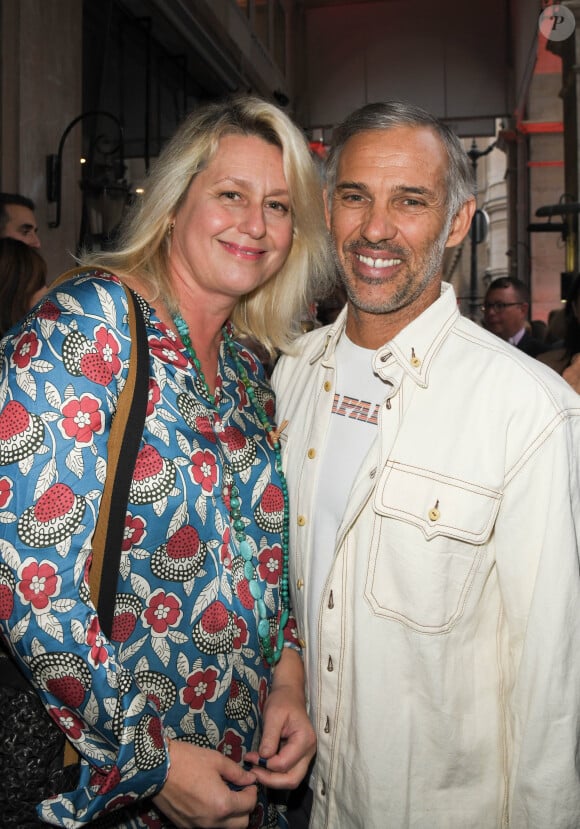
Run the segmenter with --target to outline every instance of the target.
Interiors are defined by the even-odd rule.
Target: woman
[[[564,310],[564,323],[563,346],[539,355],[537,359],[548,365],[560,374],[580,394],[580,276],[576,276],[571,286]]]
[[[46,292],[47,266],[43,258],[37,250],[18,240],[8,237],[0,238],[0,336],[2,336],[27,313]]]
[[[326,247],[319,182],[302,135],[278,108],[254,98],[242,98],[194,112],[166,146],[150,178],[141,206],[127,220],[117,253],[101,253],[84,263],[90,270],[49,295],[20,331],[5,342],[0,398],[42,418],[46,438],[31,458],[3,466],[4,536],[11,544],[6,560],[14,607],[2,627],[28,676],[27,655],[34,649],[81,654],[90,674],[90,691],[68,717],[59,720],[83,756],[79,788],[41,807],[54,825],[83,825],[107,809],[138,800],[141,814],[131,822],[112,823],[118,827],[209,827],[284,826],[286,821],[266,799],[264,788],[294,788],[306,772],[315,742],[305,711],[302,667],[292,620],[287,620],[287,536],[281,532],[288,507],[276,436],[269,438],[274,401],[255,357],[234,341],[234,332],[260,341],[270,350],[288,347],[303,304],[310,299],[309,279],[326,268]],[[104,639],[86,596],[85,566],[100,495],[106,440],[118,390],[126,374],[129,347],[125,296],[121,279],[144,299],[150,352],[149,408],[129,500],[112,640]],[[54,547],[31,547],[38,521],[70,519],[70,532]],[[72,503],[83,496],[88,506],[81,520],[71,520]],[[39,691],[47,703],[59,710],[58,694]],[[11,438],[12,422],[5,421],[0,433]],[[241,553],[251,553],[251,574]]]

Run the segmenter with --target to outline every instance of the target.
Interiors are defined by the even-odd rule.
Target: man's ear
[[[476,208],[476,201],[473,196],[461,206],[451,222],[450,230],[446,244],[446,247],[453,247],[460,243],[465,237],[469,231]]]
[[[331,225],[331,207],[329,202],[328,189],[324,187],[323,192],[324,208],[327,227],[330,231]]]

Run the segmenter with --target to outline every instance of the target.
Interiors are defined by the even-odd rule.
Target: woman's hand
[[[256,805],[257,799],[256,774],[244,771],[242,767],[216,751],[197,747],[189,743],[175,740],[170,742],[170,768],[164,788],[153,799],[156,806],[180,829],[241,829],[247,829],[250,815]],[[238,791],[228,788],[228,782],[236,786],[245,787]]]
[[[263,731],[258,753],[252,752],[247,753],[245,759],[256,765],[252,770],[259,782],[271,788],[280,789],[292,789],[297,787],[305,776],[316,749],[316,741],[315,734],[306,711],[304,691],[304,674],[301,656],[295,651],[285,648],[279,663],[275,669],[272,688],[264,707],[263,724]],[[257,765],[261,757],[267,761],[267,769]]]
[[[570,365],[564,371],[562,376],[572,387],[576,392],[580,393],[580,354],[575,354],[572,358]]]

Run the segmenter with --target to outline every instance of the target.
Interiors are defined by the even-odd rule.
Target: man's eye
[[[340,196],[341,200],[345,202],[355,203],[359,203],[364,201],[363,196],[357,193],[345,193]]]
[[[219,195],[227,199],[232,200],[237,200],[241,198],[240,194],[238,192],[232,191],[224,191]]]

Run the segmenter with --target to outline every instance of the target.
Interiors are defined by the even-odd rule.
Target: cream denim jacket
[[[278,399],[278,422],[289,419],[284,435],[284,457],[291,497],[291,572],[294,608],[308,648],[308,631],[318,627],[317,760],[314,775],[313,829],[493,829],[570,829],[580,827],[580,780],[577,766],[580,723],[580,592],[579,561],[580,490],[580,398],[554,372],[459,315],[452,287],[444,284],[441,297],[391,341],[374,352],[373,368],[386,384],[376,440],[362,464],[337,536],[334,559],[317,618],[307,618],[308,559],[316,554],[311,539],[318,460],[324,448],[334,394],[334,352],[345,323],[344,311],[333,326],[313,331],[299,340],[299,355],[282,358],[273,380]]]

